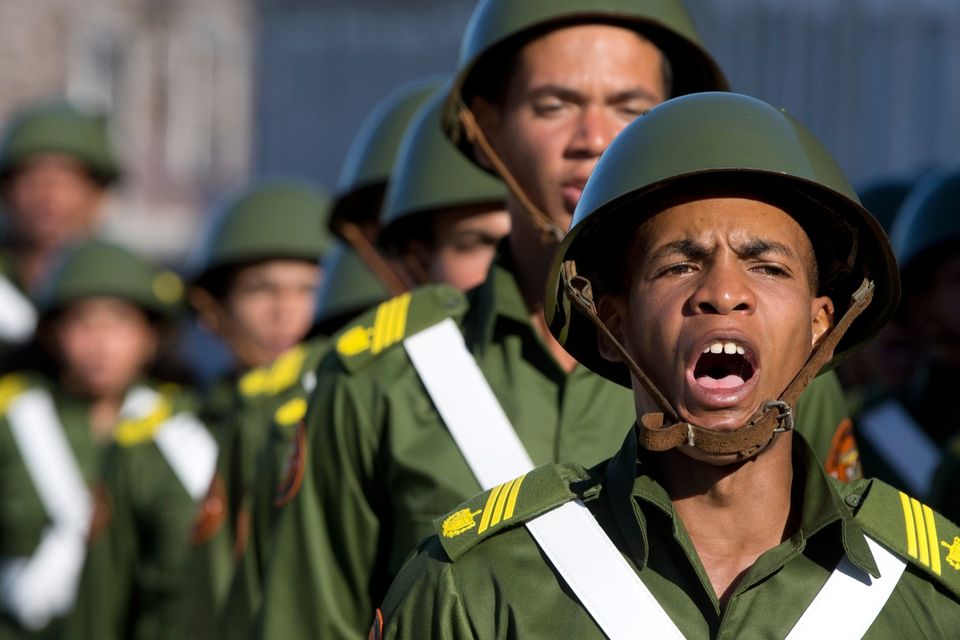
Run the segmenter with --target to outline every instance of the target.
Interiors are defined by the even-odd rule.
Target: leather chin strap
[[[731,431],[717,431],[696,426],[680,420],[676,412],[656,386],[599,318],[593,299],[591,283],[587,278],[577,275],[574,261],[565,261],[562,266],[562,277],[565,294],[575,307],[589,319],[616,350],[634,377],[652,397],[663,412],[645,414],[638,422],[639,442],[646,450],[663,451],[684,445],[692,446],[703,452],[714,455],[738,455],[741,459],[756,455],[771,443],[775,434],[793,430],[793,410],[801,393],[832,357],[835,348],[853,322],[872,302],[875,283],[865,278],[851,297],[851,304],[839,321],[823,338],[811,353],[806,362],[778,398],[764,402],[745,426]]]
[[[556,225],[552,220],[531,201],[519,183],[496,152],[483,132],[471,110],[461,100],[458,111],[458,116],[469,142],[478,147],[489,160],[497,174],[502,178],[533,224],[541,233],[545,244],[559,242],[565,235],[565,230]]]
[[[413,289],[417,285],[392,267],[380,252],[367,238],[356,223],[343,221],[339,224],[337,230],[347,242],[383,284],[391,296],[396,296]]]

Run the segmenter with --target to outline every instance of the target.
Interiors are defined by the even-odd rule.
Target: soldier
[[[431,531],[431,520],[489,483],[489,479],[477,478],[465,462],[444,404],[425,385],[408,337],[432,327],[446,343],[424,346],[440,377],[450,383],[467,415],[474,392],[496,399],[532,459],[541,462],[570,457],[591,465],[609,455],[621,440],[633,406],[629,394],[575,364],[555,342],[549,342],[536,292],[542,289],[554,236],[545,236],[527,217],[515,194],[506,197],[513,228],[486,280],[467,297],[451,287],[429,286],[394,298],[349,325],[335,338],[335,348],[320,364],[306,429],[309,440],[299,491],[280,514],[264,592],[263,636],[356,637],[367,629],[369,614],[418,540]],[[565,228],[580,188],[610,139],[636,115],[672,94],[727,86],[722,74],[700,45],[685,9],[679,2],[594,3],[494,1],[480,3],[468,27],[453,95],[468,86],[494,101],[477,118],[489,129],[492,119],[510,129],[497,138],[522,184],[554,229]],[[461,377],[479,366],[485,385],[476,390]]]
[[[112,442],[134,433],[161,427],[186,416],[192,400],[178,389],[151,381],[146,375],[160,347],[161,331],[181,300],[182,286],[175,274],[158,271],[120,247],[94,240],[68,252],[37,300],[40,317],[38,334],[52,361],[48,373],[18,371],[0,380],[3,417],[0,421],[0,516],[0,636],[27,637],[56,633],[73,604],[90,534],[96,540],[109,521],[110,501],[100,492],[96,501],[91,488],[100,476],[101,458]],[[170,522],[158,521],[145,542],[162,540],[176,523],[173,517]],[[192,509],[180,510],[181,522],[189,522]],[[163,476],[138,476],[144,485]],[[152,474],[161,461],[137,472]],[[83,598],[97,599],[101,594],[84,593]],[[175,435],[164,428],[164,438]]]
[[[577,465],[548,465],[518,476],[451,511],[397,579],[373,622],[372,638],[537,637],[618,638],[829,637],[846,638],[951,637],[960,623],[959,529],[916,500],[875,479],[842,484],[825,475],[802,436],[792,430],[795,401],[808,380],[867,341],[891,314],[900,292],[896,264],[882,229],[860,204],[836,164],[795,119],[758,100],[734,94],[708,93],[678,98],[654,109],[616,138],[588,182],[572,225],[553,262],[546,304],[551,332],[587,367],[633,389],[637,420],[616,456],[589,470]],[[504,440],[494,445],[504,456],[513,445]]]
[[[465,291],[483,280],[494,257],[495,247],[509,230],[509,216],[503,209],[504,185],[466,160],[448,141],[439,126],[439,111],[446,93],[441,88],[416,112],[402,140],[389,181],[379,242],[400,257],[419,278],[445,282]],[[235,574],[228,601],[221,617],[220,632],[225,637],[238,637],[249,631],[261,604],[261,581],[271,544],[273,527],[279,510],[295,492],[301,479],[306,434],[303,420],[314,381],[312,376],[327,340],[320,338],[301,346],[282,357],[267,375],[277,376],[282,361],[305,348],[304,382],[277,394],[268,443],[258,453],[249,539],[241,563]]]
[[[105,191],[118,178],[120,171],[118,160],[108,138],[106,122],[101,116],[83,112],[64,103],[57,102],[31,106],[14,116],[0,140],[0,198],[7,217],[6,246],[0,254],[0,342],[10,345],[24,344],[32,335],[36,325],[36,311],[26,296],[48,275],[49,268],[65,245],[85,240],[99,225]]]
[[[265,437],[270,414],[263,400],[296,383],[301,365],[296,356],[281,357],[305,338],[312,326],[317,293],[322,275],[318,261],[329,246],[324,217],[328,211],[326,199],[304,184],[283,181],[251,185],[231,201],[212,225],[201,262],[194,275],[190,301],[204,324],[214,330],[229,346],[239,363],[240,376],[221,382],[227,400],[206,414],[215,420],[219,450],[217,473],[200,508],[191,538],[189,587],[182,595],[183,616],[193,634],[209,636],[214,613],[227,591],[237,551],[243,547],[248,515],[244,508],[253,476],[254,455]],[[267,376],[267,366],[280,373]]]

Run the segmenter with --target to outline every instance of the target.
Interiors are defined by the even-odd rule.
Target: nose
[[[585,106],[579,116],[573,138],[569,146],[568,155],[575,157],[587,158],[599,157],[607,148],[622,127],[622,123],[618,124],[613,116],[601,107],[592,105]]]
[[[755,294],[748,281],[746,275],[737,266],[724,263],[706,265],[701,276],[697,287],[690,299],[690,306],[693,313],[728,315],[734,313],[752,313],[756,306]]]

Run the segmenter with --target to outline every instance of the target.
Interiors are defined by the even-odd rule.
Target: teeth
[[[731,342],[720,342],[718,341],[704,348],[703,353],[708,353],[717,354],[724,353],[730,355],[736,354],[745,355],[745,351],[743,347]]]

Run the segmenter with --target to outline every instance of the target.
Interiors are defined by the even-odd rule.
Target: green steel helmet
[[[251,186],[232,199],[214,219],[198,264],[194,270],[194,283],[204,287],[214,272],[260,260],[288,258],[317,262],[330,246],[331,240],[324,221],[329,209],[328,199],[321,193],[302,183],[291,181],[274,181]]]
[[[702,91],[727,90],[729,85],[722,71],[704,47],[690,15],[681,0],[481,0],[473,12],[462,40],[457,73],[446,102],[443,117],[444,127],[451,140],[473,159],[471,146],[459,120],[461,105],[469,105],[474,96],[490,92],[489,84],[502,77],[503,69],[484,64],[507,46],[517,47],[552,29],[578,24],[602,23],[626,26],[640,32],[663,52],[672,70],[672,97]]]
[[[883,228],[860,204],[856,194],[824,147],[790,115],[753,97],[717,92],[690,95],[666,101],[627,127],[604,153],[587,184],[568,233],[557,250],[547,284],[545,312],[552,333],[577,360],[609,379],[629,385],[626,367],[606,361],[599,355],[594,327],[584,315],[572,308],[564,293],[563,274],[565,261],[575,261],[577,272],[590,278],[595,292],[618,288],[637,225],[689,193],[754,198],[784,208],[802,227],[810,238],[818,263],[820,294],[831,296],[838,320],[850,305],[850,297],[866,277],[875,283],[873,302],[852,325],[836,347],[832,367],[872,337],[890,317],[899,299],[900,285],[896,262]]]
[[[86,167],[95,180],[103,184],[109,184],[118,178],[121,172],[119,161],[110,141],[106,118],[102,115],[84,112],[64,102],[54,102],[31,107],[14,116],[7,128],[0,143],[0,179],[6,178],[21,163],[34,156],[45,154],[63,154],[76,158]]]
[[[158,269],[143,259],[123,247],[101,240],[96,239],[74,246],[66,251],[51,275],[36,297],[37,308],[42,316],[47,316],[71,303],[84,298],[104,296],[123,299],[159,317],[172,317],[181,307],[183,295],[183,285],[178,276],[172,272]]]
[[[904,201],[914,185],[913,181],[902,179],[884,179],[865,185],[857,190],[862,204],[878,221],[889,234],[892,228],[896,216]]]
[[[324,261],[325,275],[318,296],[314,325],[318,332],[325,335],[332,335],[345,323],[367,309],[391,297],[381,280],[374,274],[355,251],[346,244],[337,242]]]
[[[960,238],[960,172],[934,174],[920,181],[907,197],[896,217],[891,234],[891,238],[897,258],[902,268],[906,269],[920,258],[939,247],[956,246]]]
[[[383,198],[401,139],[412,117],[427,98],[443,79],[439,76],[419,79],[401,86],[382,99],[367,116],[353,140],[344,161],[337,184],[335,198],[329,221],[331,231],[336,234],[341,221],[375,220],[379,218]]]
[[[436,91],[415,115],[404,136],[397,154],[381,220],[380,243],[385,247],[398,249],[409,236],[424,232],[424,216],[450,208],[472,205],[489,205],[502,208],[505,200],[505,187],[501,182],[466,159],[452,144],[444,134],[439,121],[447,87]]]

